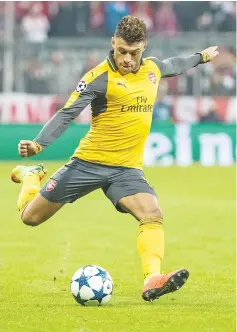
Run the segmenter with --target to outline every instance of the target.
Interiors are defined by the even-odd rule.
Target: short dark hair
[[[126,41],[127,43],[131,43],[145,41],[147,36],[147,31],[146,27],[145,22],[134,16],[129,15],[124,17],[123,17],[117,25],[116,28],[115,33],[115,37],[120,37]]]

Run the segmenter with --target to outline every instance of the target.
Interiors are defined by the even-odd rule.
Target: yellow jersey
[[[96,163],[114,166],[121,166],[141,169],[143,164],[144,145],[150,130],[153,108],[156,98],[159,83],[161,76],[160,70],[153,60],[149,58],[144,58],[139,69],[136,73],[132,73],[122,76],[117,70],[111,52],[109,57],[95,68],[88,72],[79,83],[76,91],[74,91],[65,106],[64,109],[80,102],[81,97],[87,98],[91,96],[91,104],[92,120],[90,129],[86,135],[80,142],[78,147],[75,151],[74,156],[80,159]]]
[[[145,58],[141,60],[140,66],[138,70],[123,76],[118,72],[113,56],[113,50],[106,59],[96,67],[87,73],[80,81],[63,108],[58,111],[53,117],[44,127],[35,140],[42,148],[46,147],[62,134],[69,125],[80,113],[87,105],[91,104],[92,120],[90,129],[84,138],[79,142],[79,146],[75,151],[73,156],[90,162],[107,165],[128,167],[142,169],[143,163],[144,146],[149,133],[152,120],[152,113],[157,94],[160,78],[165,77],[176,76],[197,65],[203,63],[201,54],[195,54],[188,57],[174,57],[162,61],[154,57]]]

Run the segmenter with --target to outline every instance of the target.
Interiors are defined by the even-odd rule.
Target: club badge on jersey
[[[152,72],[151,71],[148,75],[148,76],[152,83],[156,84],[156,75]]]
[[[87,86],[86,82],[83,80],[79,81],[79,82],[76,88],[77,93],[78,92],[81,93],[86,90]]]

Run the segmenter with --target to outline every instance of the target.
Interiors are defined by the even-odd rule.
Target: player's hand
[[[200,53],[202,56],[202,63],[204,63],[208,62],[212,60],[217,56],[219,55],[219,52],[217,50],[218,46],[213,46],[209,47],[201,52]]]
[[[34,155],[40,152],[38,146],[37,148],[37,144],[33,141],[27,140],[21,140],[18,145],[18,150],[19,154],[23,157],[29,157]]]

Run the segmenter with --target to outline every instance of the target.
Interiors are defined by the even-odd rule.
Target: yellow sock
[[[20,212],[20,214],[22,214],[28,203],[36,196],[40,189],[40,180],[38,175],[30,173],[27,173],[23,178],[23,182],[22,187],[18,200],[18,208]]]
[[[149,279],[153,274],[160,274],[161,268],[161,262],[163,258],[164,254],[164,233],[162,223],[163,219],[156,217],[148,217],[141,220],[140,221],[139,233],[138,238],[138,250],[141,257],[143,274],[145,280]]]

